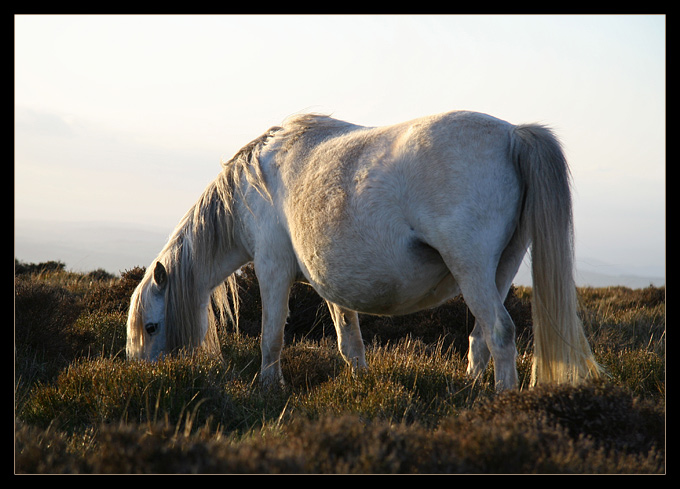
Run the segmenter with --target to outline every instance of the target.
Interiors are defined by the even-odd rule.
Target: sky
[[[15,257],[23,261],[62,260],[73,270],[106,269],[114,273],[150,263],[178,221],[220,171],[220,162],[271,126],[298,112],[320,112],[365,126],[384,125],[451,110],[477,110],[514,123],[540,122],[552,126],[562,141],[573,175],[577,267],[610,275],[665,276],[665,57],[666,20],[664,15],[521,16],[517,15],[353,15],[349,16],[277,15],[16,15],[15,20],[15,120],[14,187]]]

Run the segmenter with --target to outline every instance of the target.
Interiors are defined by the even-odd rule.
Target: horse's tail
[[[512,158],[520,176],[524,192],[524,198],[520,221],[520,230],[531,243],[532,275],[533,280],[532,307],[534,339],[534,358],[532,372],[532,385],[539,383],[576,383],[589,377],[599,377],[602,369],[595,360],[585,335],[582,323],[577,314],[577,298],[574,277],[573,224],[569,169],[559,141],[548,128],[538,125],[521,125],[515,127],[512,139]]]

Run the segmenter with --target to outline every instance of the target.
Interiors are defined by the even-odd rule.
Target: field
[[[125,360],[125,322],[129,296],[145,270],[136,267],[115,277],[101,270],[82,275],[66,271],[62,263],[27,264],[15,261],[15,473],[324,473],[622,473],[665,474],[665,288],[628,289],[619,287],[579,289],[583,319],[596,357],[608,370],[607,380],[578,387],[542,387],[495,395],[492,386],[492,365],[476,383],[465,376],[467,339],[474,320],[460,298],[440,308],[402,317],[361,317],[370,371],[351,377],[337,351],[334,329],[327,310],[311,288],[300,284],[293,289],[282,364],[287,387],[269,391],[258,387],[260,311],[256,280],[247,268],[241,279],[241,317],[238,330],[231,324],[220,325],[222,359],[201,354],[172,356],[154,364]],[[531,368],[531,288],[514,287],[505,303],[517,326],[520,382],[527,384]]]

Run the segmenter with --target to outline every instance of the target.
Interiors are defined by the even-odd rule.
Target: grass
[[[578,387],[540,387],[496,395],[492,389],[492,367],[475,383],[465,376],[467,337],[474,322],[462,300],[456,299],[437,309],[395,318],[361,316],[370,371],[353,378],[337,351],[332,323],[324,305],[310,288],[300,284],[293,289],[282,364],[286,388],[266,391],[259,387],[259,302],[253,272],[246,269],[241,282],[242,316],[238,333],[228,324],[220,328],[222,359],[200,354],[172,356],[156,363],[126,361],[124,352],[126,311],[131,292],[145,270],[136,267],[116,278],[102,271],[77,275],[52,262],[48,264],[15,264],[15,473],[665,473],[665,288],[629,289],[623,288],[579,289],[585,325],[597,358],[610,372],[607,380]],[[531,364],[531,288],[514,287],[505,304],[517,326],[520,382],[527,383]]]

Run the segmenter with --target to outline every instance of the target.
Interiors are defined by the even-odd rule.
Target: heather
[[[15,261],[15,473],[412,473],[665,473],[665,288],[579,288],[582,316],[593,350],[609,374],[601,381],[580,386],[527,387],[531,362],[531,287],[514,287],[505,303],[517,326],[521,390],[498,395],[493,391],[491,365],[483,378],[473,381],[465,376],[467,337],[475,321],[459,297],[436,309],[400,317],[360,316],[370,371],[352,377],[337,351],[332,323],[324,302],[307,285],[297,284],[292,292],[282,364],[286,387],[269,391],[258,386],[260,304],[253,270],[245,269],[240,278],[241,312],[238,328],[230,323],[220,325],[221,358],[200,354],[168,356],[156,364],[125,360],[125,316],[130,295],[145,270],[137,266],[116,276],[100,270],[84,274],[67,271],[62,263],[28,264]]]

